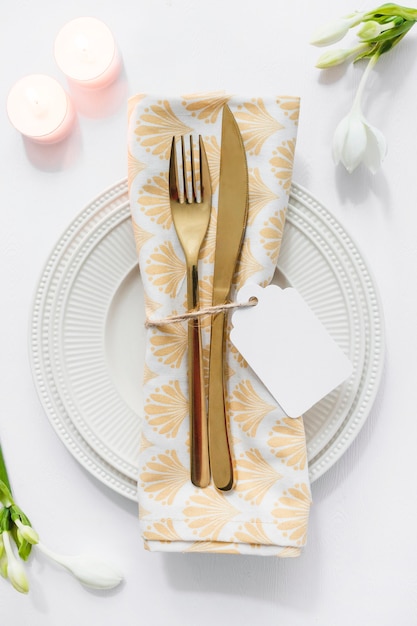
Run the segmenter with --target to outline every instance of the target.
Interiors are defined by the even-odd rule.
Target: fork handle
[[[210,471],[208,447],[208,437],[206,403],[203,369],[200,322],[199,318],[191,318],[188,323],[188,373],[190,416],[190,435],[191,439],[190,452],[191,482],[198,487],[205,488],[210,482]],[[196,264],[189,267],[188,282],[188,308],[198,308],[198,277]]]
[[[220,490],[229,491],[233,486],[233,469],[228,439],[225,400],[224,357],[225,317],[225,312],[220,312],[212,317],[211,336],[210,363],[208,405],[208,421],[210,462],[214,485]]]

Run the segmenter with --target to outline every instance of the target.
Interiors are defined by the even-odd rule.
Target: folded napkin
[[[145,372],[143,385],[144,413],[138,473],[138,492],[140,527],[146,549],[168,551],[193,551],[287,556],[297,556],[305,543],[310,502],[310,494],[303,420],[287,418],[266,389],[231,343],[227,341],[227,409],[230,422],[230,436],[236,482],[232,492],[219,492],[212,484],[203,489],[196,488],[190,480],[187,362],[187,323],[167,322],[163,326],[148,328],[146,338]],[[160,320],[184,312],[186,305],[186,281],[184,256],[171,219],[168,189],[168,169],[172,136],[190,133],[203,136],[212,179],[212,219],[199,257],[200,308],[210,306],[211,300],[219,178],[222,108],[227,103],[239,125],[246,151],[249,176],[249,217],[234,287],[235,291],[248,281],[266,285],[271,281],[276,267],[291,181],[300,100],[292,97],[246,98],[217,94],[199,94],[169,99],[140,95],[129,100],[128,161],[129,196],[148,320]],[[207,374],[211,319],[202,318],[203,348]]]

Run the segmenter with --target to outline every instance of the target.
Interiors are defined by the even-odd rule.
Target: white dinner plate
[[[31,320],[30,353],[35,384],[46,414],[61,439],[78,461],[109,487],[131,499],[136,499],[136,472],[142,410],[141,387],[144,353],[144,315],[143,294],[131,224],[126,179],[112,186],[87,206],[68,228],[54,248],[43,271],[36,293]],[[353,375],[305,414],[305,421],[310,477],[313,482],[337,461],[354,439],[367,417],[376,394],[382,371],[384,349],[382,316],[375,286],[364,261],[351,239],[332,215],[303,188],[293,183],[282,245],[275,280],[297,289],[353,363]]]

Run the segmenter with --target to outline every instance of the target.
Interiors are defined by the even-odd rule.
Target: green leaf
[[[0,503],[1,501],[5,507],[9,506],[14,503],[13,502],[12,494],[11,494],[10,490],[4,481],[0,479]]]
[[[407,31],[390,40],[380,42],[379,45],[379,54],[382,54],[387,52],[391,50],[394,46],[398,44],[407,33],[409,31]]]
[[[32,548],[32,544],[24,540],[20,546],[18,548],[18,553],[22,560],[26,561],[28,558],[31,552]]]
[[[3,454],[2,450],[1,441],[0,444],[0,479],[7,487],[10,493],[12,493],[12,489],[11,488],[9,479]]]
[[[399,26],[387,30],[374,38],[372,41],[378,43],[384,41],[397,39],[401,35],[405,35],[411,28],[414,24],[414,22],[406,21]]]
[[[26,561],[31,551],[32,545],[25,539],[21,535],[18,528],[14,524],[11,531],[11,534],[17,547],[19,556]]]
[[[376,42],[372,42],[371,45],[372,47],[368,50],[360,54],[355,58],[353,62],[355,63],[363,59],[368,59],[375,55],[380,56],[385,53],[389,51],[402,40],[403,37],[407,34],[408,30],[393,38],[384,41]]]
[[[365,19],[376,19],[380,16],[398,16],[402,17],[407,20],[417,21],[417,9],[411,8],[406,7],[392,3],[386,3],[374,9],[366,14]]]
[[[5,507],[0,510],[0,533],[2,533],[6,531],[10,531],[14,525],[11,518],[10,508],[9,507]]]
[[[31,523],[29,519],[21,509],[15,503],[11,508],[11,515],[13,522],[17,519],[20,519],[21,522],[26,525],[31,526]]]

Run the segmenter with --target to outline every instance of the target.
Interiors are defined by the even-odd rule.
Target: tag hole
[[[254,296],[252,296],[251,298],[250,296],[249,302],[252,306],[256,306],[258,303],[258,298]]]

